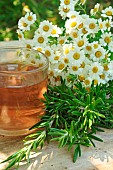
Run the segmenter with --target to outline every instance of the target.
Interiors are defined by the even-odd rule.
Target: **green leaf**
[[[77,159],[79,154],[79,145],[77,143],[74,150],[73,162],[76,162]]]

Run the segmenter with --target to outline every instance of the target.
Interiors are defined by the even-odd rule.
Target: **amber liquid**
[[[0,133],[2,133],[2,131],[7,132],[6,135],[19,135],[28,133],[28,129],[39,121],[40,121],[41,116],[43,115],[45,111],[44,109],[44,105],[41,99],[44,99],[43,94],[46,92],[47,88],[47,78],[37,84],[29,86],[21,87],[15,88],[17,87],[7,88],[0,88]]]

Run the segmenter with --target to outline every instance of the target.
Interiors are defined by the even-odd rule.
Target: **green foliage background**
[[[17,36],[16,32],[18,21],[21,17],[25,15],[25,13],[29,10],[37,14],[38,20],[38,22],[42,21],[46,19],[47,19],[57,25],[62,26],[62,20],[59,14],[58,13],[58,8],[60,1],[58,0],[1,0],[0,3],[0,41],[3,41],[14,40],[18,39]],[[100,3],[102,8],[110,5],[113,6],[113,0],[111,3],[111,0],[95,0],[91,1],[87,0],[87,4],[88,6],[87,10],[89,11],[93,7],[95,3]]]

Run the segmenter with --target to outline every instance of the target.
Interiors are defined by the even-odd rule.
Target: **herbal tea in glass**
[[[10,136],[15,136],[22,135],[30,133],[30,132],[29,128],[38,122],[43,114],[45,113],[44,106],[43,101],[42,103],[41,99],[44,99],[43,95],[47,90],[47,79],[48,61],[46,57],[41,53],[37,52],[36,51],[23,48],[3,48],[1,49],[0,50],[0,83],[0,134]]]

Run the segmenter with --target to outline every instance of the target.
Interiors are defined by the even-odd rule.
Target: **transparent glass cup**
[[[6,48],[4,47],[0,48],[0,133],[1,135],[12,136],[18,136],[27,134],[31,132],[29,129],[31,127],[35,124],[40,121],[41,116],[44,115],[45,112],[44,107],[44,103],[40,100],[44,99],[43,93],[44,94],[47,90],[47,84],[48,64],[48,60],[45,56],[45,55],[40,52],[33,50],[24,48],[14,47],[8,47]]]

